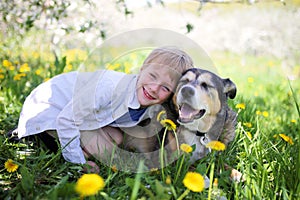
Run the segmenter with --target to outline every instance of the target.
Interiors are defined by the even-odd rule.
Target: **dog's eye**
[[[208,87],[207,83],[203,82],[200,84],[202,88],[207,89],[208,89]]]
[[[180,81],[185,84],[185,83],[189,83],[191,81],[187,78],[183,79]]]

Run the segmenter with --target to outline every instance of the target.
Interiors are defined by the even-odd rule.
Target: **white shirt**
[[[140,107],[136,94],[136,88],[137,76],[108,70],[100,70],[93,72],[72,72],[59,75],[40,85],[32,91],[25,101],[23,105],[19,120],[18,129],[18,134],[19,138],[40,133],[47,130],[56,130],[59,138],[60,143],[63,149],[62,154],[67,161],[75,163],[86,163],[80,144],[80,130],[94,130],[108,125],[123,115],[128,112],[128,108],[136,109]],[[139,121],[132,121],[123,127],[131,127],[136,125],[143,119],[148,117],[152,118],[151,113],[148,108]]]

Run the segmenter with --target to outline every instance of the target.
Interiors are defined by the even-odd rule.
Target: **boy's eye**
[[[156,76],[154,74],[150,73],[150,77],[154,80],[156,80]]]
[[[163,90],[163,91],[168,92],[170,92],[171,91],[169,87],[166,86],[162,86]]]

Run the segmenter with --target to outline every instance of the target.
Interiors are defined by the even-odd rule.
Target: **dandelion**
[[[24,73],[19,73],[21,74],[16,74],[13,78],[13,80],[17,81],[21,80],[21,78],[26,76],[26,74]]]
[[[6,77],[2,74],[0,74],[0,79],[4,79]]]
[[[180,148],[183,152],[188,153],[192,152],[193,150],[193,148],[189,145],[184,143],[180,145]]]
[[[239,109],[245,109],[245,107],[246,107],[244,103],[240,103],[236,105],[236,108]]]
[[[155,174],[153,175],[158,174],[159,174],[159,172],[158,168],[151,168],[150,170],[151,174]]]
[[[251,141],[252,138],[252,134],[250,132],[246,132],[246,134]]]
[[[162,112],[161,110],[157,116],[157,121],[161,121],[162,115],[165,115],[166,113],[165,109],[164,111],[163,109]]]
[[[247,81],[248,79],[248,83],[253,83],[254,82],[254,78],[252,77],[248,77]]]
[[[288,136],[284,134],[279,134],[280,137],[287,142],[292,145],[294,144],[292,138],[291,138]]]
[[[266,111],[263,111],[262,114],[264,117],[268,117],[269,115],[270,114]]]
[[[35,72],[36,75],[39,75],[43,72],[39,69],[37,69]]]
[[[17,164],[16,165],[12,159],[8,159],[5,163],[5,169],[9,172],[11,173],[16,171],[17,170],[19,166]]]
[[[209,142],[207,145],[206,143],[206,147],[217,151],[224,151],[226,147],[225,144],[219,141],[213,141]]]
[[[14,71],[15,70],[15,66],[12,65],[7,68],[11,71]]]
[[[105,184],[103,178],[97,174],[85,174],[79,178],[76,183],[75,187],[75,191],[82,197],[91,196],[96,194],[101,190],[104,188]]]
[[[166,178],[165,183],[168,185],[172,184],[171,183],[171,178],[169,174]]]
[[[204,188],[205,184],[204,179],[202,175],[196,172],[187,172],[183,180],[183,184],[184,184],[186,188],[194,192],[201,192]]]
[[[292,118],[291,123],[296,123],[296,121],[297,120],[293,119]]]
[[[213,182],[213,186],[216,187],[218,187],[218,178],[215,178]]]
[[[262,114],[260,110],[257,110],[256,113],[256,115],[261,115]]]
[[[168,129],[168,130],[172,130],[175,131],[176,129],[176,125],[172,120],[168,119],[165,119],[160,121],[161,125]]]
[[[252,126],[252,123],[248,122],[244,122],[246,123],[243,123],[243,125],[249,128],[253,127]]]
[[[25,63],[22,65],[21,66],[19,70],[21,73],[28,72],[30,71],[30,68],[28,64],[26,63]]]
[[[12,64],[11,62],[7,60],[3,60],[2,63],[3,66],[7,68],[13,65]]]

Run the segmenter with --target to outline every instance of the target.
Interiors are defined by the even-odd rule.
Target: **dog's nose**
[[[194,95],[195,93],[195,92],[193,88],[189,86],[186,86],[182,88],[181,91],[183,96],[189,97]]]

